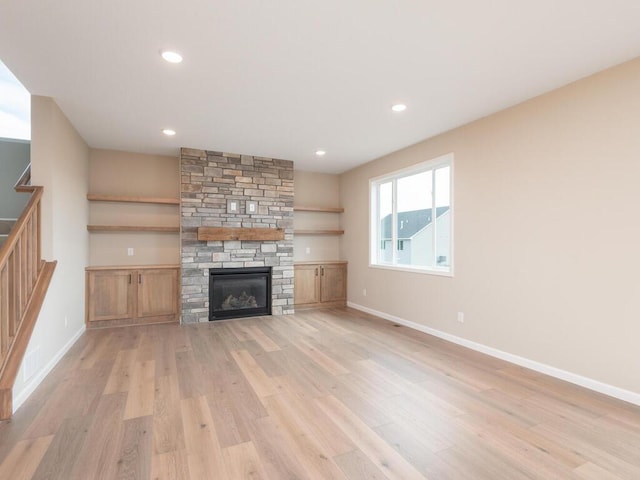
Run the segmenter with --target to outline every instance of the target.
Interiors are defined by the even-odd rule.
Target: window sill
[[[414,267],[408,266],[393,265],[377,264],[369,263],[369,267],[378,269],[400,271],[420,274],[427,275],[431,275],[449,277],[453,277],[453,267],[449,271],[442,269],[443,270]]]

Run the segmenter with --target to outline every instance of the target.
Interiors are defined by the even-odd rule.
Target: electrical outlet
[[[306,247],[305,249],[305,253],[308,254],[312,253],[311,252],[311,248],[310,247]]]
[[[367,291],[365,287],[362,291],[362,294],[365,298],[367,295]]]
[[[127,250],[127,255],[129,256],[133,256],[134,254],[134,249],[133,247],[129,247]]]
[[[462,312],[458,312],[457,317],[457,321],[460,323],[464,323],[464,313]]]

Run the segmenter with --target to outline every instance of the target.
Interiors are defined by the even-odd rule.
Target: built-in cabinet
[[[89,328],[125,325],[174,322],[179,321],[179,267],[175,265],[164,265],[153,264],[141,266],[117,265],[87,267],[86,288],[86,323]],[[125,221],[121,224],[89,224],[86,229],[97,234],[115,235],[130,233],[145,235],[154,235],[179,234],[179,226],[132,224],[137,217],[126,211],[118,210]],[[151,197],[140,197],[88,194],[87,198],[92,203],[105,203],[126,205],[168,205],[175,210],[177,224],[179,199]],[[147,217],[143,211],[138,212],[138,216]],[[148,253],[137,248],[137,254]],[[133,253],[136,249],[132,247],[128,249]],[[145,250],[152,248],[148,245]]]
[[[177,158],[173,157],[96,149],[91,149],[89,165],[89,216],[87,228],[89,232],[89,266],[86,270],[86,322],[88,328],[179,321],[180,203],[180,178]]]
[[[179,320],[179,304],[178,300],[179,282],[179,267],[174,265],[159,266],[114,267],[86,267],[86,319],[88,327],[174,322]]]
[[[325,307],[346,305],[347,263],[336,259],[317,261],[295,261],[294,266],[294,302],[297,308]],[[326,228],[327,222],[315,222],[308,217],[304,228],[296,228],[293,234],[297,236],[306,236],[310,235],[323,237],[328,236],[341,235],[345,232],[340,228]],[[344,209],[336,207],[294,206],[294,213],[300,212],[304,215],[313,214],[342,214]]]
[[[299,262],[294,265],[294,299],[296,307],[319,307],[342,306],[346,305],[347,291],[347,262],[341,261],[327,261],[325,262]]]

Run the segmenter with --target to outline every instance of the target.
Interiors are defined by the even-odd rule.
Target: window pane
[[[371,246],[371,263],[383,265],[390,268],[397,266],[399,270],[411,270],[441,274],[452,273],[452,203],[453,155],[449,154],[414,166],[414,168],[396,172],[371,180]]]
[[[438,169],[435,172],[436,196],[435,194],[436,203],[436,207],[443,206],[450,207],[450,167],[446,166]]]
[[[436,212],[436,220],[435,224],[436,232],[436,266],[443,267],[449,267],[451,263],[451,251],[450,253],[451,240],[450,236],[451,232],[451,211],[450,206],[451,202],[450,191],[450,167],[446,166],[435,171],[435,190]]]
[[[397,231],[398,247],[402,244],[402,249],[398,248],[396,263],[402,265],[427,266],[433,266],[434,262],[433,241],[433,233],[431,225],[432,203],[432,171],[430,170],[401,178],[397,180]]]
[[[379,236],[377,244],[378,244],[378,261],[385,263],[391,263],[393,256],[393,249],[391,233],[392,233],[392,203],[393,199],[392,192],[392,182],[388,182],[379,185],[378,192],[379,205],[378,206],[378,228]]]

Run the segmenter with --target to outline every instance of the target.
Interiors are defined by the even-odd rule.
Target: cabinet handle
[[[132,282],[132,276],[131,272],[128,276],[128,283],[131,284]]]
[[[141,278],[141,274],[138,274],[138,283],[140,284],[142,283]]]
[[[318,269],[316,266],[315,271],[315,276],[318,276]]]
[[[324,267],[320,267],[321,271],[321,276],[324,276]]]

